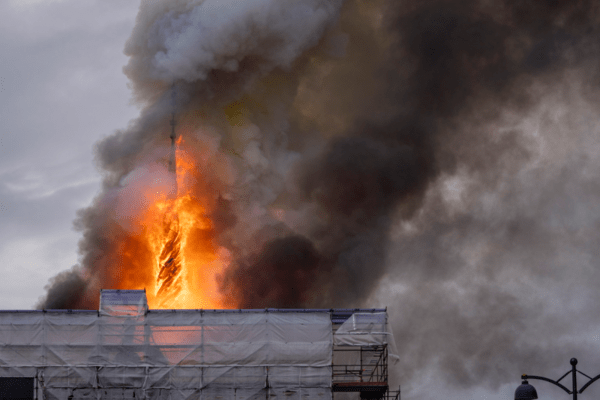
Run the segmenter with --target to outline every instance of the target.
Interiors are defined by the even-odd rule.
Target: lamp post
[[[534,379],[547,381],[559,387],[569,394],[572,394],[573,400],[577,400],[577,395],[583,393],[584,390],[594,382],[600,378],[600,374],[593,378],[576,369],[576,366],[578,362],[576,358],[572,358],[570,361],[572,368],[556,381],[545,377],[523,374],[522,377],[523,380],[521,385],[515,390],[515,400],[531,400],[538,399],[537,393],[534,387],[528,383],[527,379]],[[577,390],[577,372],[588,378],[589,380],[581,389]],[[572,390],[570,390],[561,384],[559,382],[569,374],[572,374]]]

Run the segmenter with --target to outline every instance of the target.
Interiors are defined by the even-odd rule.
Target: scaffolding
[[[332,391],[334,399],[355,399],[358,392],[360,399],[399,399],[400,390],[394,392],[390,391],[388,380],[390,356],[397,360],[397,353],[393,336],[388,325],[386,310],[353,310],[352,314],[332,326],[334,332],[332,366]]]
[[[0,311],[0,398],[57,399],[229,399],[233,400],[266,399],[398,399],[399,395],[388,390],[388,360],[396,354],[385,310],[339,310],[273,309],[251,310],[148,310],[144,291],[102,291],[99,311],[67,310],[20,311]]]

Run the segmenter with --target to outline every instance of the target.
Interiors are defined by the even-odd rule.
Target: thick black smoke
[[[524,372],[531,373],[576,356],[584,359],[593,336],[574,337],[573,325],[596,331],[597,269],[600,187],[595,180],[600,170],[597,113],[600,9],[594,1],[358,0],[255,0],[220,8],[210,1],[142,2],[136,27],[125,49],[132,61],[125,67],[138,101],[146,107],[138,121],[98,143],[97,159],[106,174],[102,193],[77,221],[85,237],[81,240],[81,268],[56,277],[40,307],[86,305],[99,288],[110,286],[130,272],[130,262],[149,263],[148,252],[136,241],[126,220],[145,205],[122,211],[121,205],[137,201],[135,188],[161,174],[145,167],[162,158],[168,138],[169,87],[176,82],[180,125],[199,145],[199,168],[205,180],[196,185],[214,222],[214,243],[231,254],[231,264],[218,276],[222,296],[235,307],[351,307],[389,305],[400,353],[400,379],[416,397],[425,372],[460,387],[500,387]],[[134,254],[124,259],[121,251],[133,242]]]
[[[286,236],[288,237],[275,239],[264,244],[263,249],[257,254],[253,255],[247,264],[240,263],[239,267],[228,271],[226,281],[226,287],[230,282],[233,291],[225,294],[239,301],[238,305],[242,308],[255,308],[284,307],[293,308],[308,303],[310,299],[305,298],[306,294],[310,292],[314,276],[319,274],[319,257],[311,242],[302,237],[296,236]]]
[[[81,297],[82,292],[84,292],[86,287],[86,283],[79,273],[78,271],[71,270],[73,271],[64,271],[52,278],[46,288],[48,291],[46,301],[43,308],[50,309],[77,309],[86,308],[86,305],[84,301]]]

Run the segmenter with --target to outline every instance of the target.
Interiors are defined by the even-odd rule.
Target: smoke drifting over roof
[[[82,211],[75,225],[83,232],[80,266],[53,279],[39,307],[96,308],[98,290],[126,282],[132,263],[151,263],[149,253],[136,243],[134,255],[120,251],[136,240],[127,219],[146,203],[137,197],[136,185],[169,185],[152,163],[164,156],[168,145],[169,89],[174,81],[177,87],[179,124],[197,145],[203,179],[195,187],[212,215],[214,240],[232,254],[232,263],[220,278],[221,291],[235,307],[352,307],[387,304],[393,316],[401,359],[403,383],[419,371],[439,369],[450,382],[467,386],[479,382],[493,387],[514,380],[521,372],[581,355],[589,338],[572,345],[568,323],[587,325],[597,313],[598,206],[600,161],[597,140],[599,9],[594,1],[485,1],[307,0],[199,1],[142,1],[136,27],[124,50],[131,58],[124,70],[131,82],[135,98],[144,108],[139,119],[98,143],[96,160],[105,173],[104,187],[92,206]],[[573,315],[558,317],[556,310],[586,313],[585,322]],[[562,285],[577,289],[578,298],[571,298]]]

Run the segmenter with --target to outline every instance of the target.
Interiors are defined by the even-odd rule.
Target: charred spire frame
[[[170,123],[171,129],[170,137],[171,141],[171,149],[169,163],[169,172],[176,173],[176,165],[177,167],[176,158],[176,133],[175,129],[176,125],[176,87],[174,82],[171,88],[171,108],[172,106]],[[176,186],[177,184],[176,180],[175,182]]]

